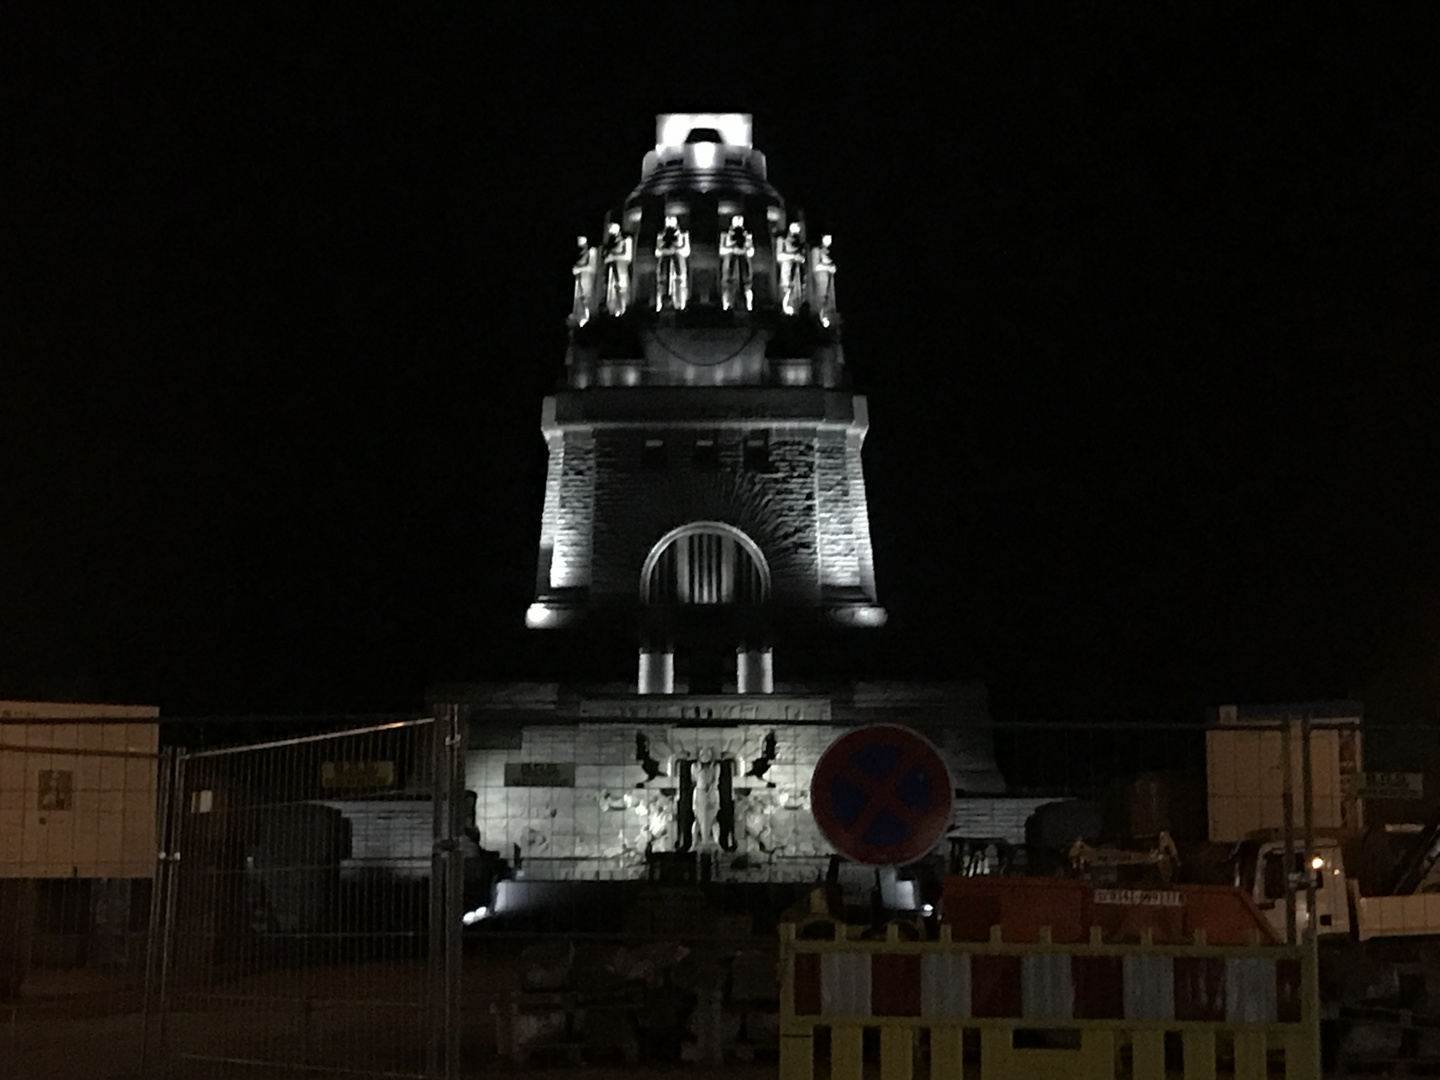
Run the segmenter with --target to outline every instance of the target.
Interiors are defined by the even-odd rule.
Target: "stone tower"
[[[544,401],[542,426],[549,457],[534,604],[527,611],[527,625],[538,630],[584,624],[598,632],[636,635],[639,693],[772,693],[775,654],[792,634],[880,625],[861,454],[867,427],[866,399],[848,390],[829,237],[807,235],[804,219],[768,182],[764,155],[751,146],[751,117],[740,114],[669,114],[658,117],[656,147],[645,155],[640,183],[606,219],[598,237],[578,243],[569,348],[560,387]]]

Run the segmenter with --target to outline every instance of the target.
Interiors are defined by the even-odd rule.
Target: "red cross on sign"
[[[837,851],[861,863],[872,865],[901,865],[915,861],[929,852],[944,834],[950,822],[953,789],[947,768],[935,747],[921,735],[907,728],[892,725],[877,725],[845,734],[825,751],[815,769],[811,786],[811,808],[818,826]]]

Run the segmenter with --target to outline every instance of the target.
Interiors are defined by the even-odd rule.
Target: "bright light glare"
[[[926,903],[921,906],[921,914],[926,917],[933,915],[934,911],[934,905]]]
[[[696,114],[678,113],[657,115],[656,136],[657,148],[682,146],[692,129],[709,128],[718,130],[727,145],[750,148],[752,135],[752,118],[750,114],[729,113],[725,114]]]
[[[559,612],[549,605],[541,602],[537,602],[530,605],[526,613],[526,624],[529,629],[548,629],[558,626],[561,620]]]
[[[1324,867],[1325,861],[1323,857],[1318,854],[1311,859],[1311,868],[1318,871]]]
[[[694,143],[692,150],[695,166],[699,169],[706,170],[713,169],[718,151],[717,144],[710,142]]]
[[[832,610],[832,617],[842,623],[853,626],[868,627],[874,627],[883,626],[887,620],[887,614],[884,608],[877,605],[865,605],[848,606]]]
[[[483,905],[462,915],[462,920],[463,925],[468,926],[472,925],[488,917],[490,912],[488,907]]]

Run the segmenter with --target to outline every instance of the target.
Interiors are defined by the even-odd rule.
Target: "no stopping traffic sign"
[[[949,825],[952,802],[952,784],[946,767],[934,745],[913,730],[895,725],[877,725],[845,734],[825,751],[815,769],[811,787],[812,812],[821,831],[839,852],[868,865],[900,865],[914,861],[932,850]]]

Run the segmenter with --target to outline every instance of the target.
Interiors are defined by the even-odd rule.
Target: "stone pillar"
[[[638,693],[643,694],[674,694],[674,651],[661,651],[642,649],[639,654],[638,677]]]
[[[773,650],[769,647],[761,649],[738,649],[736,655],[737,692],[743,694],[765,693],[774,693],[773,661]]]

